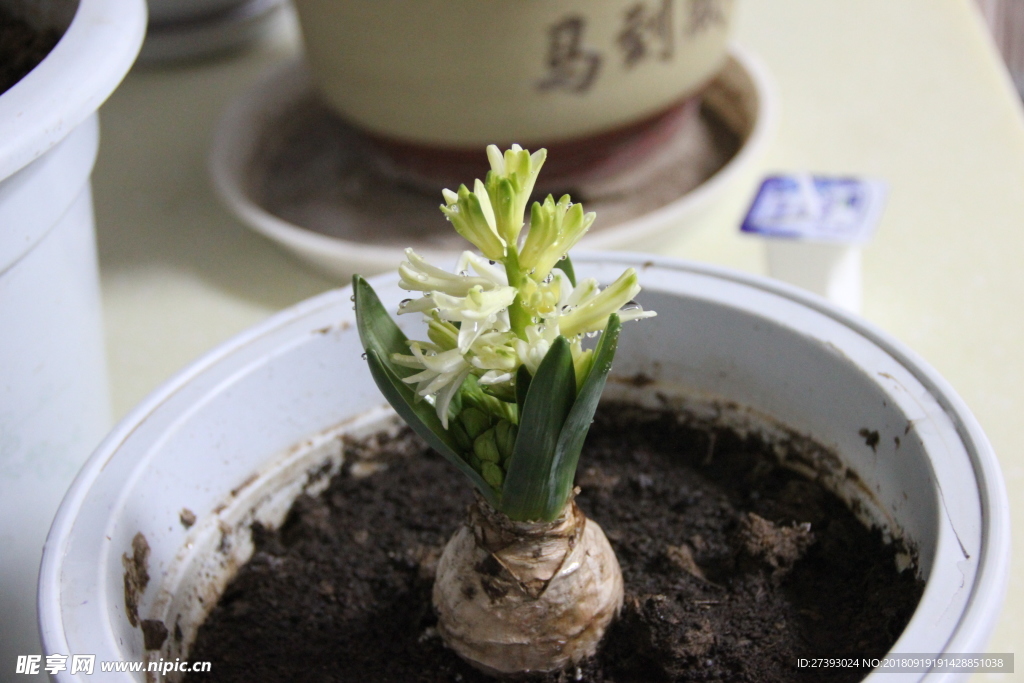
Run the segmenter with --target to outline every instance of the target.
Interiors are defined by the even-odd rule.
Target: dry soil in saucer
[[[316,93],[308,92],[270,114],[262,127],[243,180],[248,196],[259,206],[289,223],[328,237],[400,250],[406,247],[460,251],[465,243],[440,217],[438,209],[442,187],[459,185],[437,177],[425,182],[411,182],[358,130],[338,118]],[[628,221],[639,219],[685,196],[717,174],[739,151],[744,141],[712,106],[704,105],[693,119],[635,167],[602,180],[591,180],[536,192],[532,198],[541,202],[549,191],[557,198],[566,192],[601,217],[590,230],[594,234]],[[481,148],[481,176],[488,164]]]
[[[530,678],[536,681],[654,682],[665,681],[781,681],[860,680],[867,670],[798,670],[797,658],[849,655],[859,657],[881,657],[900,636],[924,588],[911,571],[896,572],[895,548],[861,525],[841,502],[818,485],[778,466],[770,445],[723,428],[688,427],[674,413],[613,406],[601,408],[581,458],[579,505],[606,530],[622,567],[626,588],[625,608],[597,656],[574,670]],[[308,680],[399,683],[490,680],[458,659],[436,636],[430,598],[434,562],[471,501],[471,488],[455,470],[408,432],[394,438],[382,436],[346,445],[349,464],[381,459],[388,467],[367,477],[355,477],[348,466],[319,498],[300,497],[280,530],[255,529],[256,553],[242,568],[200,631],[190,659],[212,662],[212,673],[194,675],[187,681],[283,681]]]

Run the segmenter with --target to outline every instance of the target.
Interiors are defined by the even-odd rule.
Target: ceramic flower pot
[[[732,0],[610,0],[599,3],[576,0],[501,2],[493,0],[429,0],[413,3],[391,0],[373,3],[297,0],[296,5],[314,78],[324,98],[341,116],[371,134],[400,165],[429,177],[440,167],[446,176],[473,177],[479,148],[490,143],[547,147],[558,164],[547,166],[547,180],[557,180],[577,167],[593,168],[597,162],[619,168],[658,145],[695,107],[685,105],[725,64]]]
[[[720,269],[653,257],[606,254],[574,256],[577,272],[608,283],[630,265],[640,273],[643,306],[657,310],[658,316],[624,332],[608,392],[643,404],[667,399],[691,411],[712,411],[721,421],[770,433],[783,427],[814,438],[837,457],[789,463],[813,475],[849,503],[865,522],[879,526],[915,553],[900,559],[914,564],[926,585],[920,605],[892,651],[923,653],[982,651],[997,616],[1008,576],[1009,538],[1007,498],[995,456],[978,424],[950,387],[914,354],[872,326],[792,287]],[[139,406],[108,437],[79,474],[59,512],[47,542],[40,586],[41,628],[47,651],[96,653],[98,660],[173,660],[186,655],[200,623],[237,568],[252,554],[251,522],[278,525],[298,493],[321,491],[342,460],[339,434],[362,435],[394,420],[364,365],[348,288],[306,301],[225,344],[178,375]],[[371,282],[391,311],[405,295],[393,274]],[[408,331],[419,323],[405,316],[398,323]],[[626,381],[642,372],[651,382]],[[64,672],[56,680],[80,680]],[[878,434],[866,444],[864,430]],[[868,680],[889,680],[875,673]]]
[[[34,592],[44,538],[63,494],[82,463],[110,426],[93,219],[89,179],[98,147],[97,109],[123,78],[137,54],[145,28],[145,6],[142,0],[55,0],[51,2],[4,2],[5,8],[37,28],[53,28],[64,35],[40,64],[0,97],[0,411],[0,608],[4,615],[0,628],[0,671],[13,673],[17,656],[39,653]]]

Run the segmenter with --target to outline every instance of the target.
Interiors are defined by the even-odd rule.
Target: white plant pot
[[[145,7],[142,0],[68,0],[64,2],[5,2],[5,7],[37,26],[52,26],[65,34],[41,64],[0,97],[0,614],[0,678],[13,674],[17,655],[40,654],[34,595],[44,539],[58,505],[78,469],[109,428],[110,418],[89,176],[96,158],[99,136],[97,109],[125,75],[138,50],[145,28]]]
[[[59,512],[47,542],[40,582],[41,628],[47,651],[96,653],[98,661],[183,658],[199,624],[233,574],[252,552],[251,521],[278,524],[298,492],[320,490],[342,459],[338,435],[380,428],[391,416],[364,365],[348,288],[324,294],[279,314],[205,356],[152,395],[110,434],[78,476]],[[811,470],[875,524],[916,550],[919,574],[927,581],[922,601],[893,651],[923,653],[982,651],[996,619],[1008,578],[1009,530],[1007,498],[996,458],[975,419],[947,384],[911,352],[879,330],[794,287],[716,268],[654,257],[606,254],[576,256],[577,271],[608,282],[629,265],[640,271],[643,304],[658,311],[657,318],[625,326],[614,372],[621,379],[642,373],[658,381],[643,389],[612,379],[608,391],[648,402],[658,390],[694,410],[718,411],[718,417],[751,429],[776,430],[779,423],[828,447],[839,458],[791,462],[793,467]],[[125,574],[141,538],[146,541],[149,583],[127,591],[138,600],[138,618],[161,620],[172,634],[158,650],[145,653],[142,634],[127,617]],[[391,311],[405,295],[392,273],[372,282]],[[959,680],[958,675],[888,674],[868,677],[876,681]],[[877,452],[865,443],[863,429],[878,431]],[[190,529],[181,522],[184,509],[199,519]],[[401,319],[406,330],[419,322]],[[77,680],[65,672],[57,680]]]

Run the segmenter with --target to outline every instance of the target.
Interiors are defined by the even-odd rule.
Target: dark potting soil
[[[38,31],[25,22],[11,15],[8,11],[0,7],[0,95],[5,92],[19,81],[42,61],[60,39],[60,33],[52,29]]]
[[[688,426],[673,413],[613,405],[602,407],[586,443],[578,475],[580,507],[605,530],[620,560],[626,587],[625,605],[596,656],[572,671],[530,677],[531,681],[659,682],[668,681],[854,681],[868,670],[798,669],[797,658],[842,656],[879,657],[889,650],[909,620],[924,587],[911,570],[896,572],[895,547],[862,525],[840,501],[817,484],[779,466],[769,443],[726,429]],[[186,681],[283,681],[310,680],[396,683],[491,680],[460,660],[437,636],[430,601],[434,564],[471,502],[472,491],[461,475],[409,433],[345,445],[348,464],[381,455],[388,468],[358,479],[347,466],[319,498],[300,497],[279,530],[254,528],[255,554],[234,579],[198,634],[190,659],[212,662],[211,673],[195,674]]]

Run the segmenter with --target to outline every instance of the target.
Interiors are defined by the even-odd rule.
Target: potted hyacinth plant
[[[425,317],[428,341],[412,341],[396,326],[365,279],[353,278],[359,331],[373,378],[392,406],[413,429],[472,482],[478,495],[467,521],[448,542],[439,562],[433,593],[439,631],[450,648],[479,669],[497,674],[558,670],[592,655],[623,601],[622,574],[612,548],[598,524],[586,518],[575,504],[574,477],[580,453],[611,366],[622,322],[654,316],[633,301],[641,286],[632,267],[603,291],[592,278],[577,282],[568,254],[596,218],[566,196],[532,203],[529,229],[524,231],[525,209],[547,152],[531,153],[515,144],[503,153],[493,144],[486,149],[491,171],[471,189],[445,190],[442,210],[454,228],[481,252],[464,251],[453,274],[430,264],[410,249],[399,269],[401,287],[422,295],[402,302],[398,314],[419,313]],[[601,335],[594,348],[585,348],[584,340]]]
[[[993,456],[974,420],[937,376],[898,345],[821,304],[762,280],[656,257],[606,254],[576,257],[580,273],[606,284],[576,277],[568,253],[594,220],[566,197],[532,204],[528,229],[522,219],[544,157],[514,147],[505,154],[491,148],[488,178],[445,195],[443,211],[473,246],[448,273],[410,252],[397,273],[316,297],[248,332],[184,372],[123,422],[88,463],[58,513],[41,568],[41,631],[47,652],[97,652],[97,658],[210,664],[219,680],[293,680],[299,674],[331,680],[465,680],[548,671],[537,680],[814,680],[818,669],[799,670],[797,659],[832,652],[872,658],[886,652],[980,652],[1007,577],[1006,506]],[[649,333],[617,349],[622,321],[651,316],[632,301],[638,288],[636,267],[660,313]],[[426,320],[423,334],[398,327],[381,301]],[[419,439],[394,428],[394,413],[381,403],[378,386],[397,412],[441,456],[429,457]],[[442,456],[470,479],[477,497],[445,480]],[[587,432],[606,379],[613,408],[599,412],[589,438]],[[573,480],[585,436],[588,450],[578,493]],[[464,505],[468,516],[453,534],[451,523]],[[371,373],[354,371],[363,352]],[[857,680],[868,671],[850,670],[842,680]],[[483,672],[469,671],[452,651]]]

